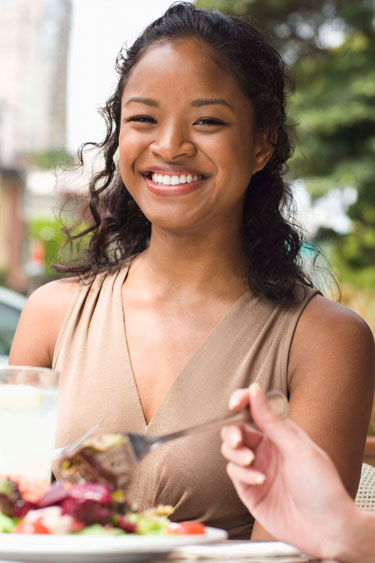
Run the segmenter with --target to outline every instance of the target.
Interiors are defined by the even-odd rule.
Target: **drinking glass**
[[[58,392],[58,372],[52,369],[39,367],[25,366],[10,366],[0,368],[0,478],[9,478],[16,482],[24,497],[32,502],[38,499],[50,487],[52,458],[55,435]]]

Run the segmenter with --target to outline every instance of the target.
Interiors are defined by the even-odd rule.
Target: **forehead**
[[[124,87],[123,98],[135,95],[151,97],[152,93],[161,96],[175,94],[179,96],[194,98],[204,96],[225,98],[234,103],[251,105],[250,101],[243,92],[235,74],[229,71],[224,63],[220,66],[218,56],[212,57],[208,46],[197,40],[189,39],[178,39],[173,41],[167,40],[159,43],[148,48],[136,65],[132,69]]]

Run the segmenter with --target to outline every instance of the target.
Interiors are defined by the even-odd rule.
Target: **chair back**
[[[361,476],[359,485],[355,500],[356,505],[362,509],[375,512],[375,467],[365,463],[362,464]]]

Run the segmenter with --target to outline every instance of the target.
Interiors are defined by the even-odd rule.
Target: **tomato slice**
[[[12,533],[29,534],[51,534],[51,531],[47,527],[43,525],[40,518],[34,521],[28,521],[24,519],[20,521],[14,529]]]
[[[206,530],[205,525],[200,522],[196,521],[184,521],[184,522],[173,524],[173,526],[168,529],[168,534],[188,535],[195,534],[205,534]]]

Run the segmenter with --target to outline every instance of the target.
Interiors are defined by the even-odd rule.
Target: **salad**
[[[38,534],[80,534],[91,535],[104,534],[108,535],[130,534],[153,535],[170,534],[205,534],[205,526],[199,522],[190,522],[172,523],[167,516],[173,509],[169,506],[159,506],[142,511],[131,505],[125,500],[123,491],[105,483],[88,481],[83,481],[72,484],[68,482],[55,482],[45,494],[35,502],[31,502],[20,491],[18,484],[10,479],[0,479],[0,533]]]

